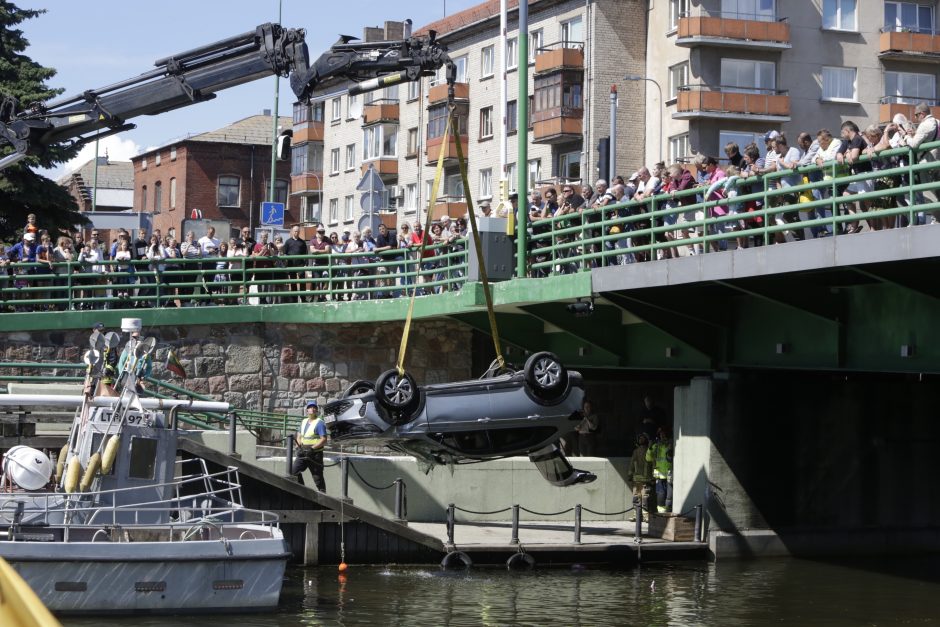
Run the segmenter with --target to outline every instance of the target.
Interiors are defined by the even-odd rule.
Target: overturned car
[[[573,468],[556,444],[561,436],[571,431],[579,419],[584,394],[581,373],[567,370],[555,355],[544,351],[531,355],[521,370],[493,365],[479,379],[419,386],[409,373],[401,374],[395,369],[386,371],[374,382],[357,380],[340,397],[324,406],[322,415],[334,443],[363,442],[382,445],[432,464],[450,464],[490,460],[517,455],[528,455],[545,479],[557,487],[595,481],[595,474]]]

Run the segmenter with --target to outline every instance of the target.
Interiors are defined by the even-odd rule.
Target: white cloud
[[[141,152],[140,148],[133,140],[114,135],[106,137],[99,141],[98,151],[99,157],[107,154],[112,161],[127,161]],[[95,141],[84,145],[75,158],[63,164],[63,174],[69,174],[75,171],[85,163],[95,157]]]

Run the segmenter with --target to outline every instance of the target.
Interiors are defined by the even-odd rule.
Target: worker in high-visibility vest
[[[306,416],[295,435],[295,442],[297,446],[297,453],[291,467],[291,474],[298,477],[299,482],[303,484],[302,474],[304,470],[309,469],[318,490],[325,493],[326,489],[324,477],[323,451],[328,439],[325,423],[319,416],[317,400],[307,400],[306,405]]]
[[[672,439],[665,427],[659,427],[653,444],[648,448],[647,459],[652,465],[652,471],[657,499],[657,513],[671,513],[673,497],[673,461],[674,451]]]

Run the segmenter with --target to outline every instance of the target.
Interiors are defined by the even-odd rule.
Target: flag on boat
[[[169,349],[167,352],[167,356],[165,365],[166,369],[182,378],[186,378],[186,374],[185,369],[173,350]]]

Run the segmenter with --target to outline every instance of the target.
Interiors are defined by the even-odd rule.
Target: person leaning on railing
[[[914,109],[914,120],[918,125],[913,134],[905,132],[902,137],[901,144],[917,151],[921,145],[937,141],[940,130],[940,125],[937,119],[933,117],[929,105],[920,102]],[[940,169],[932,168],[916,173],[917,183],[937,183],[940,178]],[[918,163],[930,163],[940,161],[940,147],[935,147],[929,150],[920,151],[917,155]],[[938,203],[937,188],[933,187],[922,191],[924,199],[930,203]],[[930,214],[930,223],[936,223],[940,217],[940,210],[932,210]]]
[[[13,287],[18,291],[13,296],[11,300],[15,301],[14,310],[19,312],[32,311],[27,301],[32,300],[31,292],[18,292],[32,285],[31,279],[36,261],[37,249],[35,232],[25,231],[21,241],[11,247],[7,252],[7,257],[11,264],[13,277]]]
[[[72,247],[72,242],[70,238],[60,236],[57,241],[56,247],[51,251],[51,260],[50,264],[55,275],[54,284],[57,288],[53,293],[53,297],[61,301],[54,305],[54,310],[63,311],[69,308],[68,303],[69,293],[67,288],[69,279],[68,276],[71,272],[70,265],[75,257]]]
[[[183,303],[183,306],[197,306],[198,302],[193,298],[197,293],[197,288],[195,284],[200,281],[199,266],[198,260],[202,258],[202,248],[195,239],[195,235],[193,231],[188,231],[180,249],[184,263],[181,267],[186,269],[189,273],[181,276],[181,282],[188,285],[180,289],[180,296],[185,295],[189,297],[187,301]]]
[[[10,287],[10,262],[6,255],[6,245],[0,242],[0,313],[4,313],[8,311],[7,302],[7,294],[6,290]]]

